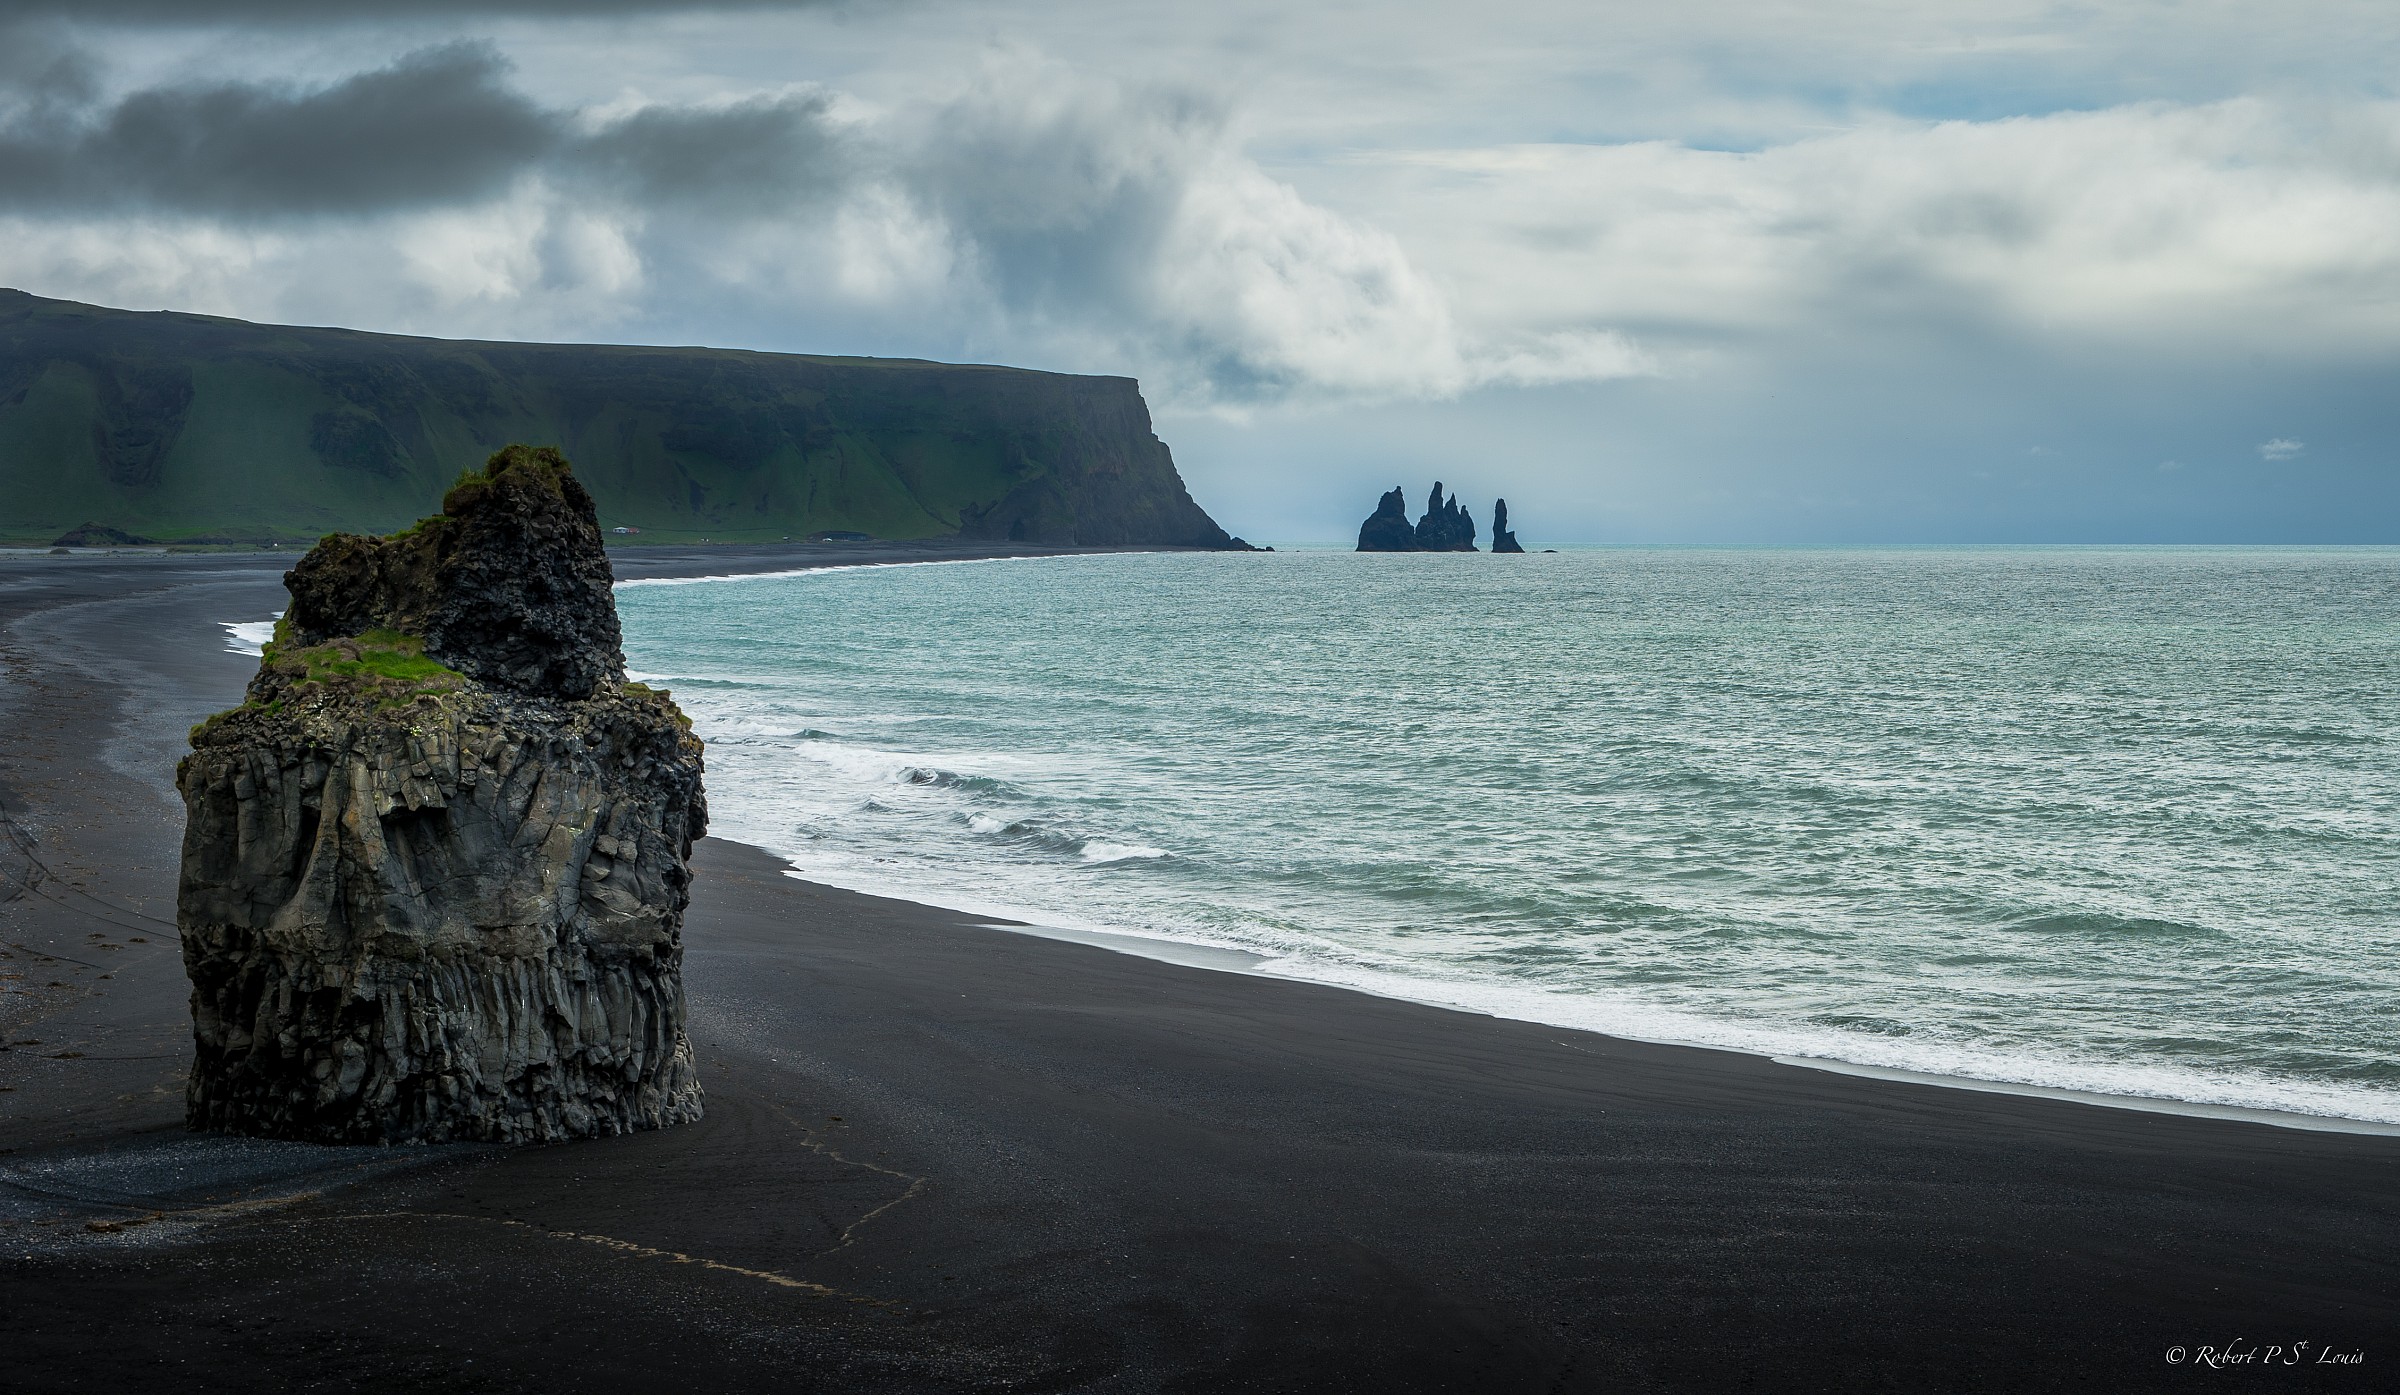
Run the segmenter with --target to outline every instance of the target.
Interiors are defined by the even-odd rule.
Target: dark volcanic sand
[[[823,1390],[1399,1391],[2386,1388],[2400,1356],[2400,1138],[2306,1132],[1842,1077],[1731,1054],[1645,1045],[1257,977],[1208,972],[985,928],[952,913],[802,884],[756,850],[708,841],[687,932],[689,988],[710,1113],[697,1126],[609,1141],[515,1151],[312,1149],[183,1134],[184,981],[169,918],[180,817],[167,777],[186,725],[236,698],[255,661],[222,651],[214,621],[264,617],[289,558],[0,558],[0,793],[57,876],[17,894],[28,858],[0,842],[0,1038],[0,1111],[0,1390]],[[2235,1346],[2255,1363],[2212,1371],[2168,1364],[2167,1349]],[[724,552],[687,550],[619,569],[726,571]],[[2318,1352],[2364,1353],[2363,1366],[2315,1365]]]

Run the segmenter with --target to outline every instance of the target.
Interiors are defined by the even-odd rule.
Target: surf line
[[[1038,562],[1096,555],[1091,553],[1069,552],[1023,556],[930,559],[905,561],[828,563],[816,566],[744,573],[715,573],[697,576],[634,578],[613,582],[615,590],[710,583],[795,578],[823,574],[894,568],[984,565],[993,563]]]
[[[2006,1095],[2134,1112],[2243,1123],[2308,1132],[2400,1137],[2400,1123],[2360,1118],[2147,1095],[2124,1094],[1873,1065],[1770,1049],[1568,1024],[1494,1010],[1490,1006],[1445,999],[1423,988],[1411,993],[1397,988],[1309,976],[1304,961],[1120,931],[1073,930],[1033,923],[1011,923],[985,917],[977,928],[1087,945],[1111,952],[1212,972],[1252,975],[1331,988],[1467,1015],[1526,1022],[1613,1039],[1765,1059],[1787,1067],[1897,1083]],[[803,881],[818,880],[818,874],[787,866],[784,875]],[[888,891],[862,886],[848,888],[872,895],[893,895]],[[1561,1045],[1581,1052],[1589,1049],[1561,1040]],[[945,907],[966,914],[982,914],[962,907]]]
[[[1778,1064],[1862,1078],[2057,1101],[2137,1112],[2248,1123],[2302,1131],[2374,1136],[2400,1136],[2400,1124],[2335,1115],[2326,1115],[2151,1096],[2117,1094],[1958,1075],[1948,1075],[1861,1064],[1836,1059],[1776,1054],[1768,1057]]]

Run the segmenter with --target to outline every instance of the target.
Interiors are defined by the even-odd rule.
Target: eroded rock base
[[[697,1119],[702,1100],[684,1026],[680,934],[690,843],[702,828],[699,747],[665,696],[627,685],[578,704],[517,699],[462,685],[396,699],[330,684],[265,685],[271,696],[211,720],[179,774],[189,813],[181,910],[186,966],[193,983],[196,1057],[187,1100],[193,1126],[295,1139],[360,1142],[541,1141],[619,1133]]]

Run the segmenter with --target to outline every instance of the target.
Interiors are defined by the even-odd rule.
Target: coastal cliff
[[[0,540],[46,543],[79,526],[167,542],[309,542],[331,530],[385,532],[429,511],[463,459],[478,458],[511,441],[552,441],[574,459],[603,526],[649,542],[777,542],[836,532],[891,539],[949,537],[1050,546],[1243,547],[1192,500],[1133,380],[972,365],[687,348],[448,341],[167,313],[132,313],[0,290]]]
[[[684,1025],[681,931],[692,843],[705,829],[701,746],[667,695],[625,681],[607,561],[590,498],[555,451],[510,447],[448,493],[443,513],[394,538],[329,537],[285,578],[294,599],[243,705],[198,727],[177,779],[188,810],[177,908],[192,996],[195,1054],[186,1103],[192,1127],[327,1142],[548,1141],[659,1127],[699,1118],[702,1098]]]

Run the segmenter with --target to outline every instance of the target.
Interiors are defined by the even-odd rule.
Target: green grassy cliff
[[[1063,545],[1238,546],[1189,498],[1133,381],[993,367],[688,348],[480,343],[274,326],[188,314],[124,312],[0,290],[0,541],[47,543],[84,523],[167,542],[307,541],[329,531],[387,532],[431,511],[461,469],[511,441],[557,445],[598,500],[603,526],[639,529],[640,541],[761,542],[841,530],[894,539],[945,536]]]

